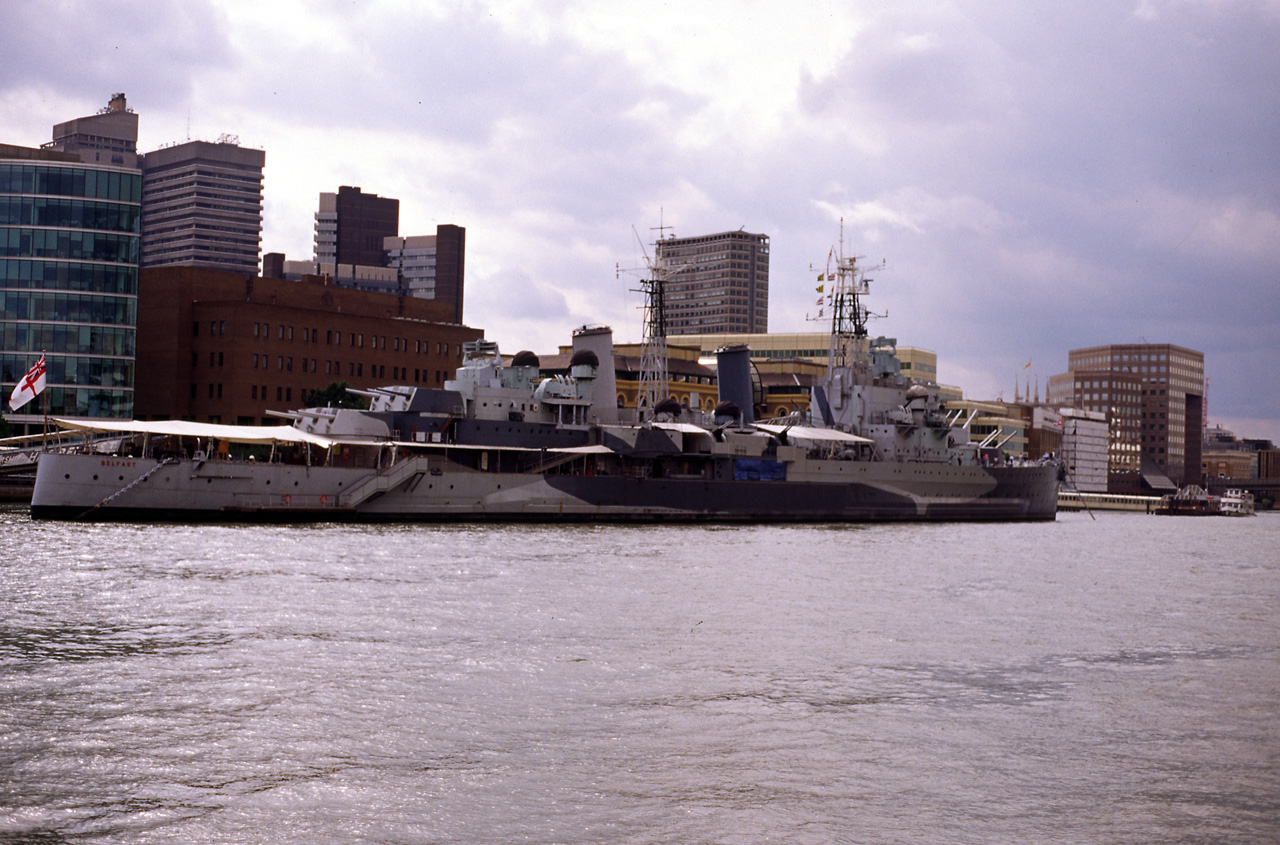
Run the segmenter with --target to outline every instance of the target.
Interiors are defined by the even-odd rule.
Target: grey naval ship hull
[[[349,521],[720,522],[843,522],[965,520],[1053,520],[1056,512],[1056,468],[1052,466],[990,467],[878,462],[808,461],[792,465],[784,479],[739,480],[728,467],[728,477],[632,477],[623,475],[487,472],[475,468],[451,466],[435,457],[410,457],[386,470],[185,459],[170,462],[85,454],[46,454],[41,460],[31,507],[32,518],[112,520],[247,521]]]

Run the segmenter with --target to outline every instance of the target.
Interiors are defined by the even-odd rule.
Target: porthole
[[[96,481],[100,478],[99,477],[96,473],[94,476],[93,474],[93,480]]]
[[[122,475],[121,474],[118,478],[118,480],[122,481],[124,480],[124,476]]]
[[[69,475],[71,474],[65,474],[64,477],[65,479],[69,480],[71,476]]]

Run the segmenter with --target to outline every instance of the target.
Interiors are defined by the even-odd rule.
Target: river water
[[[21,508],[0,514],[0,843],[649,843],[1277,842],[1280,830],[1280,517],[1180,519],[1133,514],[1062,514],[1056,523],[807,527],[287,526],[88,525],[30,521]]]

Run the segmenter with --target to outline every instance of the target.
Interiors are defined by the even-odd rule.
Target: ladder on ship
[[[386,492],[404,483],[414,476],[426,473],[429,469],[428,457],[413,457],[398,463],[385,471],[378,471],[363,479],[338,497],[338,507],[346,509],[354,508],[373,497]]]

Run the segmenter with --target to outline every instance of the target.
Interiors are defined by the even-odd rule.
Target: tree
[[[349,408],[363,410],[369,408],[369,402],[363,397],[347,392],[348,385],[346,381],[338,382],[332,382],[324,388],[313,392],[304,397],[303,402],[305,407],[328,407]]]

